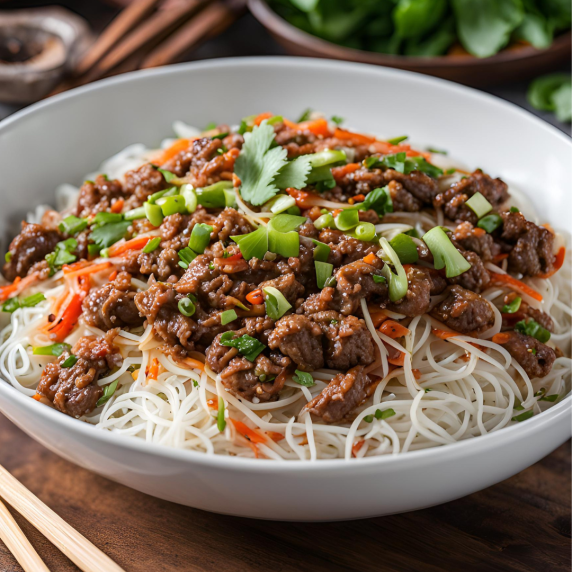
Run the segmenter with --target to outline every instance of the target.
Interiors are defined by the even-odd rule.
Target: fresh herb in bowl
[[[313,35],[344,46],[367,51],[398,55],[429,57],[466,52],[480,58],[492,56],[505,47],[525,43],[540,49],[549,48],[555,35],[571,27],[570,0],[452,0],[268,0],[271,7],[281,16],[293,25]]]
[[[553,111],[559,121],[566,122],[572,122],[572,76],[568,73],[556,73],[543,76],[538,78],[532,82],[528,90],[527,96],[531,105],[537,109],[545,111]]]

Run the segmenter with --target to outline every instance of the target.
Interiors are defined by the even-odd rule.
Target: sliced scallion
[[[503,225],[503,220],[501,216],[497,213],[493,213],[483,217],[478,221],[477,226],[485,231],[490,234]]]
[[[64,368],[70,368],[74,366],[77,362],[79,358],[73,354],[68,357],[61,363],[61,367]]]
[[[198,203],[202,205],[206,208],[222,208],[226,206],[226,197],[224,190],[233,189],[233,183],[230,181],[220,181],[209,186],[202,188],[197,188],[196,191]]]
[[[523,298],[519,297],[515,297],[509,304],[506,304],[502,307],[501,312],[504,313],[516,313],[520,308],[521,303]]]
[[[397,145],[402,142],[408,139],[408,136],[404,135],[405,136],[400,136],[390,139],[387,140],[387,142],[391,145]]]
[[[274,320],[277,320],[283,316],[286,312],[292,308],[291,304],[286,299],[282,293],[276,287],[264,287],[263,291],[265,295],[265,306],[267,315]]]
[[[234,188],[223,189],[223,190],[225,198],[225,206],[227,207],[236,208],[237,205],[236,192]]]
[[[239,246],[241,252],[245,260],[249,260],[253,258],[263,259],[265,254],[268,252],[268,234],[265,227],[261,226],[256,230],[250,233],[244,235],[232,236],[231,237]]]
[[[200,223],[194,226],[192,230],[191,235],[188,246],[197,254],[203,254],[210,241],[211,233],[213,232],[213,228],[211,225]]]
[[[465,204],[474,212],[479,219],[489,212],[494,208],[489,201],[479,192],[477,192],[471,197],[467,200]]]
[[[160,226],[163,221],[163,214],[160,206],[153,204],[149,202],[144,203],[145,214],[148,220],[156,227]]]
[[[394,266],[396,273],[392,271],[387,263],[384,266],[381,271],[383,276],[386,278],[389,284],[389,294],[390,300],[394,302],[402,298],[406,295],[408,288],[407,276],[398,256],[385,237],[380,239],[380,245],[387,260]]]
[[[196,306],[190,298],[186,297],[179,300],[178,305],[179,310],[184,316],[189,317],[193,316],[196,310]]]
[[[237,319],[238,317],[237,312],[233,309],[229,310],[226,310],[221,313],[221,325],[225,325]]]
[[[447,278],[455,277],[470,269],[471,265],[455,247],[447,235],[441,227],[435,227],[423,235],[423,239],[433,255],[435,268],[439,270],[445,267]]]
[[[277,195],[265,204],[262,210],[265,211],[269,211],[275,214],[278,214],[282,212],[287,211],[290,207],[295,206],[296,202],[294,198],[288,195]]]
[[[161,242],[161,237],[155,237],[151,239],[150,239],[147,243],[142,250],[143,253],[150,253],[157,249],[159,246]]]
[[[190,213],[194,213],[198,205],[197,196],[193,186],[189,184],[185,184],[181,186],[180,191],[181,196],[184,198],[187,211]]]
[[[354,209],[345,209],[335,217],[335,224],[338,229],[342,231],[347,231],[356,227],[359,223],[359,215],[358,210]]]
[[[322,290],[326,285],[327,280],[332,276],[333,268],[333,264],[328,263],[315,260],[315,265],[317,285]]]
[[[359,240],[370,242],[374,240],[376,236],[375,226],[371,223],[367,222],[361,222],[354,228],[350,231],[347,232],[348,235]]]
[[[129,221],[146,218],[146,214],[144,206],[127,211],[124,215],[124,220]]]
[[[73,235],[77,234],[87,228],[88,223],[86,219],[79,218],[73,215],[68,215],[59,225],[60,231],[66,234]]]
[[[226,426],[225,415],[225,406],[223,398],[219,395],[218,399],[217,425],[219,432],[223,432]]]
[[[313,239],[312,241],[315,246],[313,253],[314,260],[322,262],[327,262],[331,249],[328,245],[317,240]]]
[[[160,207],[164,216],[169,216],[178,213],[186,213],[186,202],[184,197],[180,195],[172,196],[166,197]]]
[[[178,263],[178,265],[185,269],[187,269],[192,261],[196,258],[196,254],[193,250],[188,247],[186,247],[178,251],[178,256],[180,260]]]
[[[327,213],[322,215],[314,221],[314,225],[316,229],[321,230],[325,228],[333,228],[335,224],[333,215],[331,213]]]
[[[103,388],[103,395],[98,399],[96,406],[99,407],[103,405],[112,397],[116,390],[120,379],[117,379]]]
[[[398,256],[402,264],[413,264],[418,261],[419,257],[416,245],[411,237],[405,234],[400,233],[393,238],[390,242],[392,247]]]
[[[347,162],[347,157],[345,151],[339,150],[328,149],[323,151],[306,156],[309,160],[310,164],[313,168],[318,168],[340,162]]]
[[[63,352],[71,350],[71,345],[66,343],[57,343],[47,346],[39,346],[33,348],[33,355],[53,356],[57,357],[61,356]]]

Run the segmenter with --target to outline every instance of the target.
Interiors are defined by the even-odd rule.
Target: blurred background
[[[138,69],[209,58],[260,55],[294,55],[333,58],[396,67],[437,76],[480,88],[524,107],[570,134],[570,122],[572,114],[570,0],[375,0],[70,0],[64,1],[0,0],[0,119],[22,107],[56,93],[106,77]]]

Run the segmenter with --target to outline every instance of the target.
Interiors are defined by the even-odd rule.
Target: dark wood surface
[[[540,462],[505,482],[465,498],[426,510],[366,520],[336,523],[276,523],[216,515],[156,499],[114,483],[64,461],[32,440],[0,415],[0,463],[57,513],[129,572],[235,571],[314,572],[360,571],[471,572],[568,572],[570,568],[570,442],[564,445]],[[15,518],[52,572],[76,571],[76,567],[16,512]],[[19,572],[20,568],[0,541],[0,571]]]

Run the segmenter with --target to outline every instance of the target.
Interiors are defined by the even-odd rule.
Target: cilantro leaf
[[[274,184],[280,189],[290,188],[301,189],[307,186],[307,182],[308,176],[312,168],[310,162],[312,158],[308,155],[303,155],[287,163],[279,172],[274,180]]]
[[[241,182],[241,194],[243,199],[256,206],[261,205],[277,194],[278,190],[274,180],[279,171],[287,164],[287,152],[284,148],[279,146],[271,148],[274,141],[274,128],[263,121],[260,126],[255,126],[252,132],[244,134],[245,141],[240,154],[235,163],[235,171]]]
[[[123,221],[108,224],[99,227],[93,230],[90,234],[90,239],[94,241],[96,245],[102,249],[104,248],[108,248],[116,242],[124,238],[128,228],[132,223],[129,221]]]
[[[230,331],[223,333],[219,341],[221,345],[235,348],[249,361],[253,362],[256,358],[266,347],[266,346],[256,339],[246,334],[236,338],[234,338],[235,332]]]

